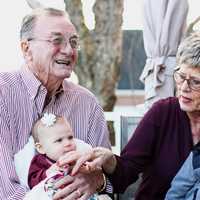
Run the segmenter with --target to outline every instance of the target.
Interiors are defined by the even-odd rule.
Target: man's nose
[[[70,44],[71,43],[65,42],[67,43],[63,43],[61,47],[61,52],[64,53],[68,54],[68,55],[73,53],[73,49]]]

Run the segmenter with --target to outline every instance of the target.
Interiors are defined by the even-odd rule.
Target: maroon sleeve
[[[39,154],[37,155],[32,159],[31,164],[29,169],[28,180],[28,184],[30,188],[31,189],[40,182],[46,178],[46,171],[50,166],[50,165],[46,160],[44,155]]]
[[[116,155],[117,161],[117,166],[115,172],[110,176],[109,174],[109,178],[113,184],[115,192],[124,192],[128,185],[129,185],[137,180],[139,173],[143,172],[150,161],[151,161],[155,145],[159,137],[159,128],[160,130],[159,124],[161,119],[160,116],[161,112],[160,107],[162,106],[158,103],[153,105],[151,109],[147,112],[139,124],[131,138],[128,143],[122,151],[120,157]]]
[[[121,156],[116,156],[117,160],[117,165],[113,174],[108,176],[114,188],[114,192],[123,193],[127,187],[129,185],[137,180],[139,174],[142,174],[142,181],[137,191],[136,198],[141,199],[155,200],[156,199],[164,199],[167,191],[174,176],[177,172],[193,147],[192,135],[191,131],[190,122],[186,112],[181,109],[177,98],[171,97],[172,98],[162,99],[155,103],[152,107],[145,115],[139,124],[130,140],[121,153]]]

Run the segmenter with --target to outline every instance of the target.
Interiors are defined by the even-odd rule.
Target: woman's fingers
[[[84,167],[84,165],[87,161],[91,160],[93,156],[91,155],[93,155],[91,151],[89,154],[89,151],[88,153],[83,156],[82,156],[78,159],[73,167],[71,174],[72,176],[76,174],[81,168],[82,167]]]
[[[91,162],[87,162],[89,163],[87,164],[90,170],[91,171],[98,170],[96,169],[101,169],[102,167],[102,159],[101,158],[97,158]]]
[[[59,167],[62,167],[66,165],[66,164],[71,165],[75,163],[77,159],[78,160],[81,156],[82,155],[78,152],[76,151],[72,151],[70,152],[69,152],[62,156],[58,159],[57,164]]]
[[[102,168],[102,167],[107,160],[112,157],[113,153],[108,149],[101,147],[96,147],[98,148],[93,148],[93,150],[84,154],[79,157],[79,159],[77,155],[76,159],[77,158],[76,162],[73,167],[71,174],[71,175],[75,175],[84,165],[84,164],[88,165],[89,169],[87,170],[89,171],[93,170],[92,171],[97,169]]]
[[[98,147],[94,149],[94,154],[96,158],[91,164],[95,166],[95,165],[97,166],[101,166],[101,168],[103,168],[105,172],[109,173],[109,174],[113,173],[114,169],[115,170],[117,163],[115,155],[108,149],[100,147]]]
[[[71,152],[68,153],[61,157],[57,162],[58,166],[62,167],[63,166],[67,165],[71,165],[72,167],[71,175],[74,176],[79,170],[83,172],[84,172],[85,169],[85,172],[92,170],[93,170],[101,168],[111,157],[112,159],[113,154],[110,150],[102,147],[97,147],[84,153],[75,151]],[[87,166],[83,166],[87,163],[85,162],[88,162],[91,169],[89,169],[87,171]]]

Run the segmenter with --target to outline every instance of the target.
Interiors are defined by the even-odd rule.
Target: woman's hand
[[[101,168],[103,168],[105,172],[109,174],[113,173],[114,170],[116,166],[117,161],[114,155],[109,149],[101,147],[97,147],[83,153],[76,151],[72,151],[68,153],[61,157],[60,158],[57,163],[59,167],[60,166],[61,167],[67,164],[68,165],[73,165],[71,173],[72,177],[73,176],[79,171],[85,172],[83,171],[85,171],[89,172],[97,170]]]

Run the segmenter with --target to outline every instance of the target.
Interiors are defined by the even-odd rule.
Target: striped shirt
[[[102,108],[97,101],[93,94],[86,89],[80,86],[64,80],[62,86],[63,89],[50,99],[50,100],[47,106],[45,102],[47,94],[47,90],[35,76],[25,67],[19,71],[15,72],[0,73],[0,175],[0,200],[18,200],[22,199],[28,189],[20,185],[15,169],[13,159],[14,155],[26,144],[30,135],[32,126],[41,114],[45,112],[50,112],[60,116],[64,116],[71,124],[75,137],[85,141],[93,146],[99,146],[110,147],[107,127]]]

